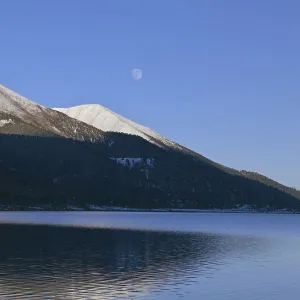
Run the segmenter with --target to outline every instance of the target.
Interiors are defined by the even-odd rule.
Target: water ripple
[[[101,299],[198,299],[202,297],[209,300],[232,299],[262,299],[248,283],[258,278],[259,272],[273,272],[273,281],[264,278],[262,290],[281,280],[272,268],[285,251],[273,239],[230,235],[191,233],[118,230],[18,225],[0,225],[1,240],[0,257],[0,299],[31,299],[35,300],[48,299],[62,300]],[[229,277],[237,281],[242,277],[246,279],[241,284],[242,288],[224,283]],[[270,299],[279,299],[273,295],[280,289],[270,288],[267,293]],[[291,276],[290,287],[294,291],[299,288]],[[290,265],[284,264],[289,272],[292,267],[299,265],[300,259]]]

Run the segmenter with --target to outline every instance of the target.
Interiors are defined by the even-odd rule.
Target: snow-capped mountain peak
[[[12,114],[18,117],[21,117],[29,113],[34,114],[35,114],[42,111],[46,108],[20,95],[0,84],[0,111],[3,112],[7,113]]]
[[[104,133],[100,130],[81,121],[77,120],[57,111],[47,108],[32,101],[18,94],[2,85],[0,85],[0,125],[1,123],[0,133],[18,134],[27,135],[41,135],[60,136],[80,140],[91,140],[91,141],[104,139]]]
[[[53,109],[64,113],[73,118],[75,118],[86,123],[104,131],[120,132],[140,136],[146,140],[161,146],[165,145],[166,146],[171,147],[176,144],[172,142],[163,137],[156,132],[151,129],[136,123],[114,112],[109,109],[98,104],[88,104],[86,105],[81,105],[68,108],[55,108]]]

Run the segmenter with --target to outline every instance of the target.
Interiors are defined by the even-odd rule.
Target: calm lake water
[[[0,259],[0,299],[151,299],[262,300],[298,300],[300,293],[299,277],[300,273],[300,215],[235,214],[183,213],[77,212],[67,213],[31,212],[2,212],[0,216],[0,234],[1,238]]]

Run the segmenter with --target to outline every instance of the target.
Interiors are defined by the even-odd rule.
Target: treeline
[[[295,188],[285,186],[267,177],[255,172],[251,172],[244,170],[243,169],[240,173],[244,176],[253,180],[255,180],[268,186],[270,186],[278,189],[293,196],[294,197],[300,199],[300,190],[299,190]]]

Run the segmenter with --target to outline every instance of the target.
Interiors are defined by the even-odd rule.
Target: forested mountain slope
[[[0,85],[0,178],[2,183],[0,187],[0,203],[4,207],[26,207],[43,205],[51,209],[64,209],[70,205],[87,208],[91,205],[107,205],[152,208],[233,208],[245,205],[258,209],[264,208],[299,210],[299,191],[284,186],[259,174],[231,169],[214,162],[199,154],[185,147],[168,140],[152,130],[127,119],[99,105],[85,105],[58,111],[47,108],[31,101]]]
[[[0,201],[2,205],[28,206],[47,205],[52,209],[64,209],[68,204],[86,208],[90,205],[110,205],[149,208],[173,207],[184,208],[232,208],[238,205],[249,205],[259,208],[280,208],[299,209],[299,200],[292,196],[277,189],[243,177],[229,174],[202,161],[196,161],[191,157],[180,152],[164,150],[144,140],[140,137],[110,132],[108,142],[102,143],[81,142],[58,137],[41,137],[6,135],[0,135],[0,181],[5,183],[0,186]]]

